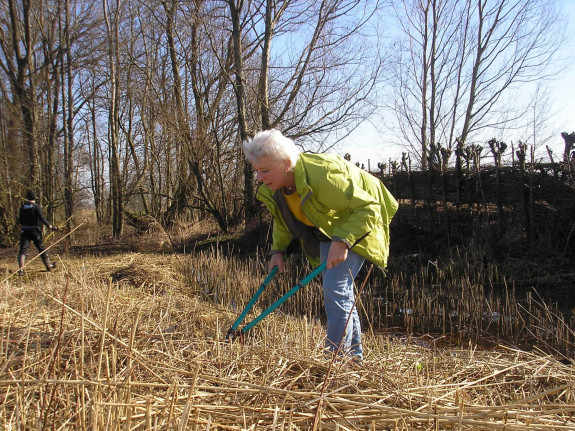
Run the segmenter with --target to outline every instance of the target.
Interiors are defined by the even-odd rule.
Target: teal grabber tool
[[[326,262],[324,262],[319,266],[265,310],[258,316],[242,328],[238,329],[239,326],[256,301],[278,270],[277,266],[274,266],[264,281],[254,295],[238,318],[227,332],[227,338],[235,338],[244,335],[264,318],[284,303],[285,301],[296,293],[322,272],[326,267]]]

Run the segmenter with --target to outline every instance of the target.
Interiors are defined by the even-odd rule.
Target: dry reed
[[[317,319],[306,315],[296,317],[278,311],[264,320],[244,339],[231,342],[223,338],[244,303],[240,293],[253,291],[263,277],[262,263],[255,261],[249,267],[217,256],[196,257],[192,262],[175,257],[131,253],[117,256],[66,261],[60,271],[5,281],[0,288],[0,429],[154,430],[171,429],[185,430],[208,429],[235,430],[310,429],[317,414],[321,418],[319,429],[460,430],[575,430],[575,382],[573,368],[539,351],[528,352],[502,345],[485,351],[472,344],[465,348],[439,347],[426,339],[383,335],[367,331],[364,335],[365,360],[360,368],[342,358],[334,363],[327,386],[323,387],[330,363],[322,351],[324,331]],[[318,294],[312,285],[306,295]]]

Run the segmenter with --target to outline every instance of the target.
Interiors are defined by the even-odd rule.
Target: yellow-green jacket
[[[398,203],[381,181],[365,171],[337,156],[325,154],[315,154],[301,153],[294,168],[295,184],[301,199],[303,211],[310,220],[322,233],[335,240],[341,240],[353,247],[353,251],[380,267],[385,268],[389,254],[389,224],[398,207]],[[285,252],[293,237],[286,225],[273,197],[274,192],[264,185],[258,188],[257,198],[265,204],[274,218],[272,251]],[[315,266],[319,265],[319,261],[308,255],[308,259]]]

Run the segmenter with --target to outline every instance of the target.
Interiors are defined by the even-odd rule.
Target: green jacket
[[[303,211],[313,224],[327,236],[335,240],[343,240],[349,246],[353,245],[353,251],[380,267],[385,268],[389,254],[389,224],[398,207],[398,203],[380,180],[338,156],[323,154],[315,154],[301,153],[294,168],[295,184],[301,198]],[[293,237],[286,225],[273,197],[274,192],[264,185],[258,188],[257,198],[265,204],[274,218],[272,251],[285,252]],[[307,255],[308,259],[315,266],[319,265],[319,261]]]

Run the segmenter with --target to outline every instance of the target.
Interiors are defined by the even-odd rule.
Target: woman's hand
[[[268,273],[275,266],[279,267],[278,268],[278,272],[280,273],[284,272],[285,266],[285,262],[282,253],[277,253],[273,255],[272,256],[268,264]]]
[[[336,266],[347,259],[348,249],[346,243],[339,241],[332,241],[329,249],[326,268],[329,269]]]

